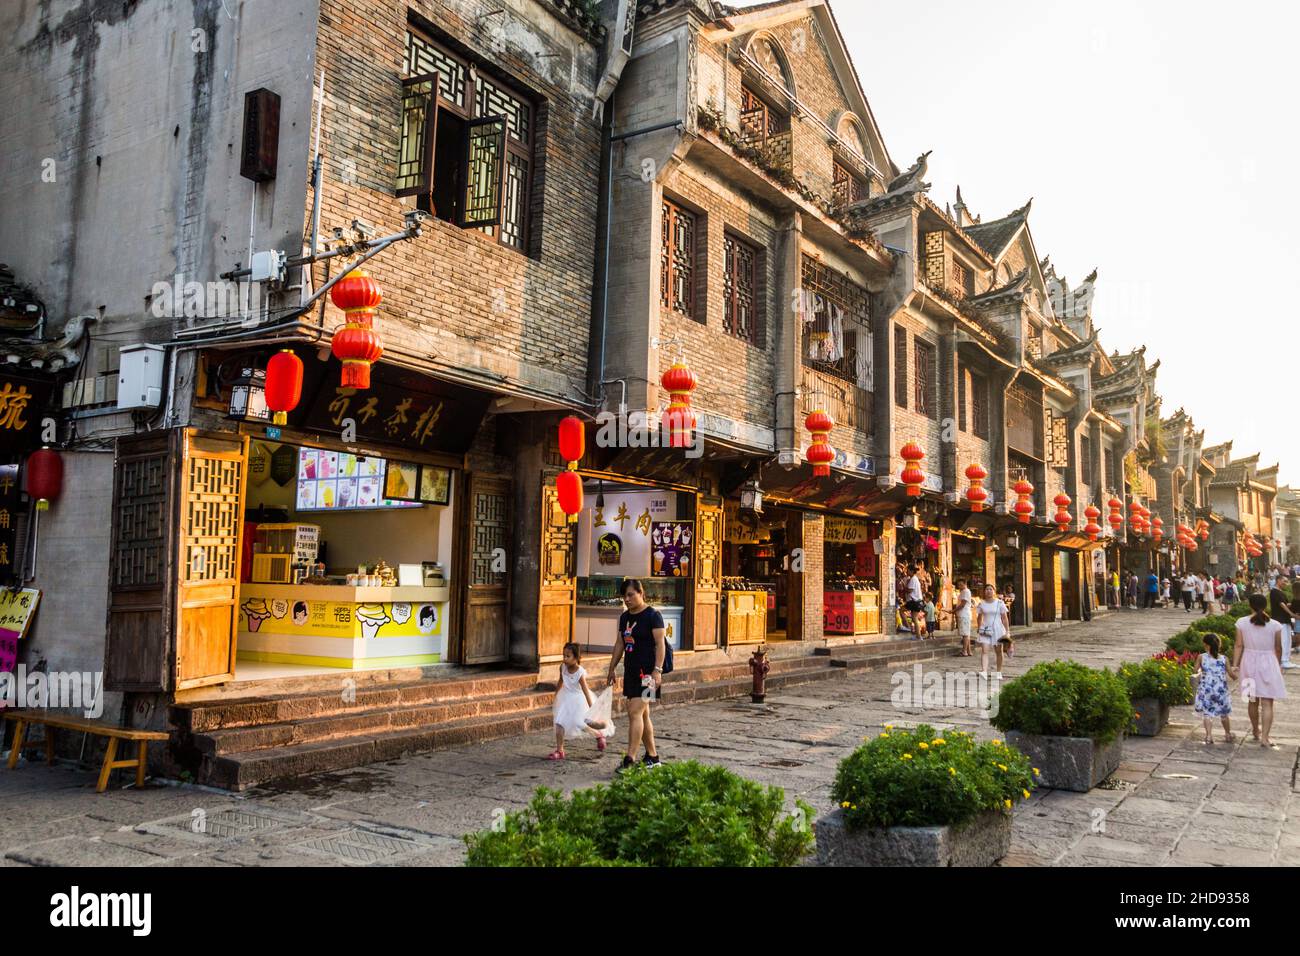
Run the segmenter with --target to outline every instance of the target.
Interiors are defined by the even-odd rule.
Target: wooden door
[[[538,655],[542,662],[560,660],[564,644],[573,639],[576,595],[576,556],[577,524],[571,524],[559,506],[553,481],[543,479],[541,560],[538,617]]]
[[[180,450],[183,433],[177,429],[120,437],[116,444],[104,689],[121,692],[167,692],[173,688],[173,597],[175,589],[174,542]]]
[[[692,613],[691,648],[697,650],[711,649],[718,646],[721,604],[721,552],[723,536],[723,508],[719,506],[701,504],[697,507],[695,537],[695,576]]]
[[[512,483],[507,479],[470,476],[466,498],[468,527],[466,536],[467,553],[461,566],[466,569],[465,607],[463,618],[463,663],[472,664],[506,661],[509,657],[510,630],[509,607],[509,557],[511,553],[511,509]]]
[[[234,677],[244,502],[247,474],[248,437],[215,436],[188,429],[184,432],[180,476],[178,524],[179,529],[175,679],[176,690],[230,681]]]

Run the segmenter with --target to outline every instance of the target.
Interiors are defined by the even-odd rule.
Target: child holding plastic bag
[[[595,736],[598,750],[603,752],[606,748],[606,738],[614,734],[612,716],[612,687],[607,687],[599,697],[594,698],[587,682],[586,670],[581,667],[581,651],[577,643],[569,642],[564,647],[559,681],[553,705],[556,740],[556,749],[547,756],[549,760],[565,760],[564,741],[590,735]]]

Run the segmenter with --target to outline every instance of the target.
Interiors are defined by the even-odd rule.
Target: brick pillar
[[[954,491],[960,487],[960,477],[958,455],[958,388],[957,335],[953,333],[940,335],[938,350],[938,397],[937,406],[941,440],[939,465],[944,492]]]
[[[801,257],[802,217],[796,210],[781,223],[778,241],[772,251],[775,267],[775,296],[768,298],[775,306],[770,310],[774,318],[770,325],[774,346],[775,394],[775,446],[777,451],[798,451],[801,437],[798,416],[798,404],[795,393],[799,383],[801,329],[798,315],[793,307],[795,290],[801,287]]]
[[[896,568],[896,536],[895,523],[892,517],[882,520],[882,550],[879,563],[881,580],[882,628],[884,634],[897,634],[897,597],[895,584]]]
[[[802,609],[802,628],[800,637],[804,640],[816,641],[824,639],[823,620],[824,557],[824,520],[822,515],[804,512],[799,515],[802,531],[802,542],[804,561],[804,571],[800,579],[802,583],[801,605]]]

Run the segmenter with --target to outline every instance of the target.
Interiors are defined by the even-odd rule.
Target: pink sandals
[[[565,754],[557,750],[550,753],[546,759],[552,761],[565,760]]]

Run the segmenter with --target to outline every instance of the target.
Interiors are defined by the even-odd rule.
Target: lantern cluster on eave
[[[830,464],[835,458],[835,452],[828,439],[829,434],[834,427],[834,419],[824,410],[819,408],[813,411],[806,417],[805,426],[811,436],[811,443],[806,455],[807,462],[813,466],[812,472],[814,477],[827,477],[830,473]]]
[[[922,493],[922,489],[925,479],[924,473],[919,464],[925,459],[925,451],[916,442],[907,442],[898,453],[905,463],[900,473],[900,478],[906,489],[906,496],[911,497],[919,497]]]
[[[972,463],[965,471],[965,475],[970,483],[965,496],[972,512],[979,513],[983,511],[984,505],[988,498],[988,493],[983,487],[983,482],[989,475],[979,463]]]
[[[374,316],[382,298],[379,287],[363,269],[353,269],[330,288],[331,302],[345,313],[345,324],[334,333],[331,347],[332,353],[342,362],[341,387],[347,389],[369,389],[371,367],[383,354],[382,344],[373,326]]]
[[[661,378],[661,386],[669,393],[670,401],[663,417],[669,431],[669,446],[673,448],[684,448],[692,445],[697,420],[691,406],[691,394],[697,386],[696,376],[680,358],[666,370]]]
[[[581,479],[576,470],[579,462],[585,453],[585,425],[579,417],[571,415],[561,420],[558,429],[558,441],[560,454],[567,464],[566,469],[557,476],[556,483],[557,500],[569,523],[576,522],[583,507],[583,492]]]
[[[1034,486],[1027,480],[1022,478],[1015,482],[1012,489],[1017,496],[1017,500],[1012,509],[1020,523],[1029,524],[1034,513],[1034,508],[1031,498],[1034,492]]]
[[[1063,532],[1067,531],[1073,522],[1073,518],[1068,509],[1072,502],[1070,496],[1062,491],[1052,500],[1057,509],[1052,521],[1057,525],[1058,531]]]

